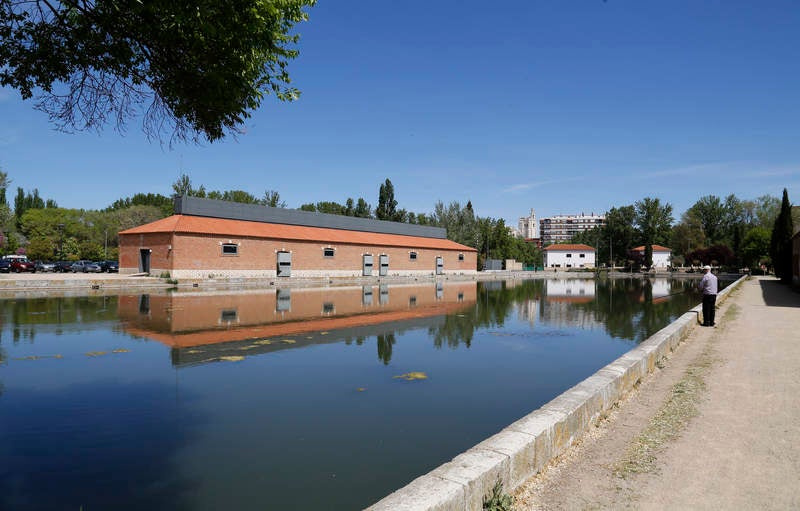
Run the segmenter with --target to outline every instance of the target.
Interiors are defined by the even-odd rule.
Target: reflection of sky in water
[[[642,290],[623,283],[612,289],[589,282],[595,299],[589,303],[561,301],[543,281],[466,288],[422,286],[366,291],[360,287],[342,293],[292,290],[290,302],[277,300],[276,292],[198,296],[110,297],[55,301],[0,301],[0,344],[6,362],[0,366],[0,460],[0,509],[77,509],[360,509],[450,458],[548,401],[629,349],[634,343],[621,335],[607,333],[602,317],[631,339],[651,322],[666,321],[696,304],[687,293],[653,306],[641,303]],[[321,318],[329,301],[345,316],[323,318],[327,326],[347,325],[304,332],[302,327]],[[265,337],[278,341],[291,338],[296,343],[251,346],[275,329],[295,328],[298,334]],[[427,373],[426,381],[405,381],[394,377],[416,371]],[[626,305],[620,318],[609,313],[609,299]],[[238,362],[208,362],[229,353],[242,353]],[[179,358],[196,349],[209,350],[210,358]],[[263,318],[290,314],[296,321],[263,323]],[[209,333],[235,341],[210,344]],[[238,327],[219,322],[235,319]]]

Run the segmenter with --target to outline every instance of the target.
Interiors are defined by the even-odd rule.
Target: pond
[[[362,509],[536,409],[613,360],[700,302],[692,281],[662,279],[548,280],[440,283],[423,285],[385,285],[215,293],[195,291],[0,300],[0,508],[17,510],[82,510]]]

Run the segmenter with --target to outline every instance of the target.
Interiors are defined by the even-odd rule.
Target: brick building
[[[188,197],[176,198],[175,214],[167,218],[120,232],[120,273],[148,273],[154,275],[169,273],[172,278],[243,277],[263,277],[268,278],[382,276],[459,274],[476,273],[477,255],[476,249],[447,240],[445,229],[406,224]]]

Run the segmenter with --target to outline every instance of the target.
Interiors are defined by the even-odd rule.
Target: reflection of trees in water
[[[0,300],[0,321],[11,330],[12,339],[15,344],[22,340],[31,341],[35,339],[37,328],[49,325],[56,326],[55,334],[60,334],[67,329],[72,332],[82,330],[84,326],[99,322],[116,321],[118,309],[118,296],[81,296],[75,297],[38,298],[7,300]]]
[[[396,342],[396,338],[394,332],[389,334],[379,335],[377,337],[377,342],[378,358],[383,361],[384,365],[388,365],[391,360],[393,347]]]
[[[598,323],[603,324],[607,333],[612,337],[633,340],[640,342],[646,339],[697,304],[699,299],[694,288],[695,281],[677,280],[670,280],[668,296],[656,296],[654,303],[653,282],[649,279],[610,279],[598,281],[595,299],[589,303],[576,305],[576,307],[591,311]]]
[[[363,345],[366,340],[366,336],[357,336],[356,338],[348,337],[344,340],[346,345],[351,345],[355,339],[355,341],[356,345],[360,346]]]
[[[542,280],[533,280],[516,283],[515,287],[508,287],[504,281],[477,283],[476,306],[455,315],[446,316],[443,324],[429,329],[429,333],[433,339],[435,347],[440,348],[445,345],[452,348],[456,348],[462,344],[469,348],[474,337],[475,330],[479,328],[492,328],[502,326],[517,303],[537,298],[543,294],[544,284]]]

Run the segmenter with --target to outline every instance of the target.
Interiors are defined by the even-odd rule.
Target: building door
[[[150,273],[150,269],[151,249],[140,249],[139,272],[142,273]]]
[[[291,311],[291,291],[288,289],[278,289],[276,292],[276,312],[284,312]]]
[[[287,277],[291,276],[291,252],[277,252],[277,277]]]
[[[436,275],[442,275],[444,272],[444,268],[443,257],[437,255],[436,260]]]
[[[384,255],[380,255],[379,260],[380,267],[379,268],[379,275],[384,276],[388,275],[389,265],[389,256],[385,254]]]
[[[373,256],[369,254],[365,254],[363,257],[363,273],[362,271],[363,276],[371,276],[373,269]]]

